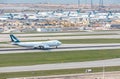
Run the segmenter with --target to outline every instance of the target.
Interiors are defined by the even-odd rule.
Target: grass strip
[[[82,44],[95,43],[120,43],[120,39],[70,39],[68,40],[59,40],[64,44]]]
[[[54,37],[67,36],[93,36],[100,35],[98,36],[103,35],[119,35],[116,33],[107,33],[109,34],[105,33],[107,34],[71,34],[59,35],[40,35],[28,36],[30,35],[26,36],[17,36],[19,37],[23,37],[21,38],[26,37],[31,37],[29,38],[34,37]]]
[[[92,73],[98,72],[102,72],[103,70],[103,68],[101,67],[97,67],[99,68],[84,68],[80,69],[82,68],[78,69],[71,69],[57,70],[53,70],[39,71],[23,72],[19,72],[7,73],[0,73],[0,79],[12,78],[23,77],[28,77],[39,76],[43,76],[56,75],[70,74],[76,74],[85,73],[86,74],[85,70],[86,72],[86,69],[92,69]],[[114,71],[120,71],[120,66],[115,66],[113,67],[105,67],[105,71],[107,72]]]
[[[120,43],[120,39],[67,39],[63,40],[58,40],[60,41],[64,44],[85,44],[98,43]],[[40,39],[36,40],[32,40],[28,41],[29,40],[26,41],[22,41],[25,42],[42,42],[43,40],[38,40]],[[49,40],[45,40],[44,41],[48,41]]]
[[[120,43],[120,39],[67,39],[63,40],[58,40],[60,41],[64,44],[85,44],[98,43]],[[30,40],[24,41],[20,40],[23,42],[36,42],[49,41],[47,39],[45,40],[37,39],[39,40]],[[0,42],[0,44],[10,44],[10,42]]]
[[[120,58],[120,49],[116,49],[112,50],[113,49],[109,50],[92,50],[80,51],[82,50],[76,51],[67,51],[51,52],[43,52],[33,53],[35,52],[31,53],[27,53],[11,54],[1,54],[0,57],[0,67],[9,66],[17,66],[32,65],[41,64],[56,63],[74,62],[90,61],[98,60],[109,59],[116,58]]]

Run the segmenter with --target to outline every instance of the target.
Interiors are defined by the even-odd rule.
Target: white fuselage
[[[61,42],[57,40],[54,40],[52,41],[39,42],[23,42],[13,43],[13,45],[19,45],[17,46],[27,47],[40,48],[40,47],[47,48],[55,46],[57,47],[57,46],[61,45]]]

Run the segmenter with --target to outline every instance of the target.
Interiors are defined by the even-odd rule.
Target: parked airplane
[[[31,47],[35,49],[37,48],[44,49],[49,49],[51,47],[56,47],[56,48],[62,44],[60,41],[56,40],[47,41],[41,42],[20,42],[19,39],[18,39],[12,34],[10,34],[10,37],[13,45],[17,45],[23,47]]]

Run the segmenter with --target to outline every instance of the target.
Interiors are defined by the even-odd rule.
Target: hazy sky
[[[0,0],[0,3],[47,3],[45,2],[50,3],[64,4],[69,4],[76,3],[79,1],[77,0]],[[120,0],[103,0],[104,2],[104,4],[120,4]],[[91,0],[80,0],[80,3],[90,3]],[[99,3],[99,0],[93,0],[94,3]]]

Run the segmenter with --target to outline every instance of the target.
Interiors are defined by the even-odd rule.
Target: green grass
[[[0,46],[0,48],[19,48],[16,46]]]
[[[64,44],[85,44],[98,43],[120,43],[120,39],[114,39],[114,36],[113,39],[71,39],[59,40],[60,41]],[[47,39],[45,40],[38,39],[36,40],[30,40],[24,41],[20,40],[23,42],[35,42],[48,41]],[[10,42],[0,42],[0,44],[10,44]]]
[[[13,66],[32,65],[40,64],[55,63],[73,62],[89,61],[98,60],[109,59],[116,58],[120,58],[120,49],[115,49],[117,50],[96,50],[80,51],[71,51],[55,52],[44,52],[32,53],[28,53],[12,54],[1,54],[0,57],[0,67],[7,66]]]
[[[11,42],[0,42],[0,44],[9,44]]]
[[[59,40],[64,44],[80,44],[93,43],[120,43],[120,39],[70,39],[68,40]]]
[[[12,78],[23,77],[27,77],[38,76],[42,76],[55,75],[68,74],[72,74],[85,73],[86,69],[87,69],[89,68],[84,68],[82,69],[71,69],[57,70],[53,70],[41,71],[37,71],[25,72],[21,72],[7,73],[0,73],[0,79]],[[105,67],[105,71],[108,71],[106,72],[111,71],[120,71],[120,66],[116,66],[118,67]],[[93,73],[96,72],[102,72],[103,68],[102,70],[102,67],[98,68],[90,68],[94,71],[92,71]]]
[[[63,40],[58,40],[60,41],[64,44],[85,44],[98,43],[120,43],[120,39],[67,39]],[[37,39],[39,40],[33,40],[27,41],[29,40],[26,41],[22,41],[25,42],[36,42],[49,41],[47,40],[41,40]]]

